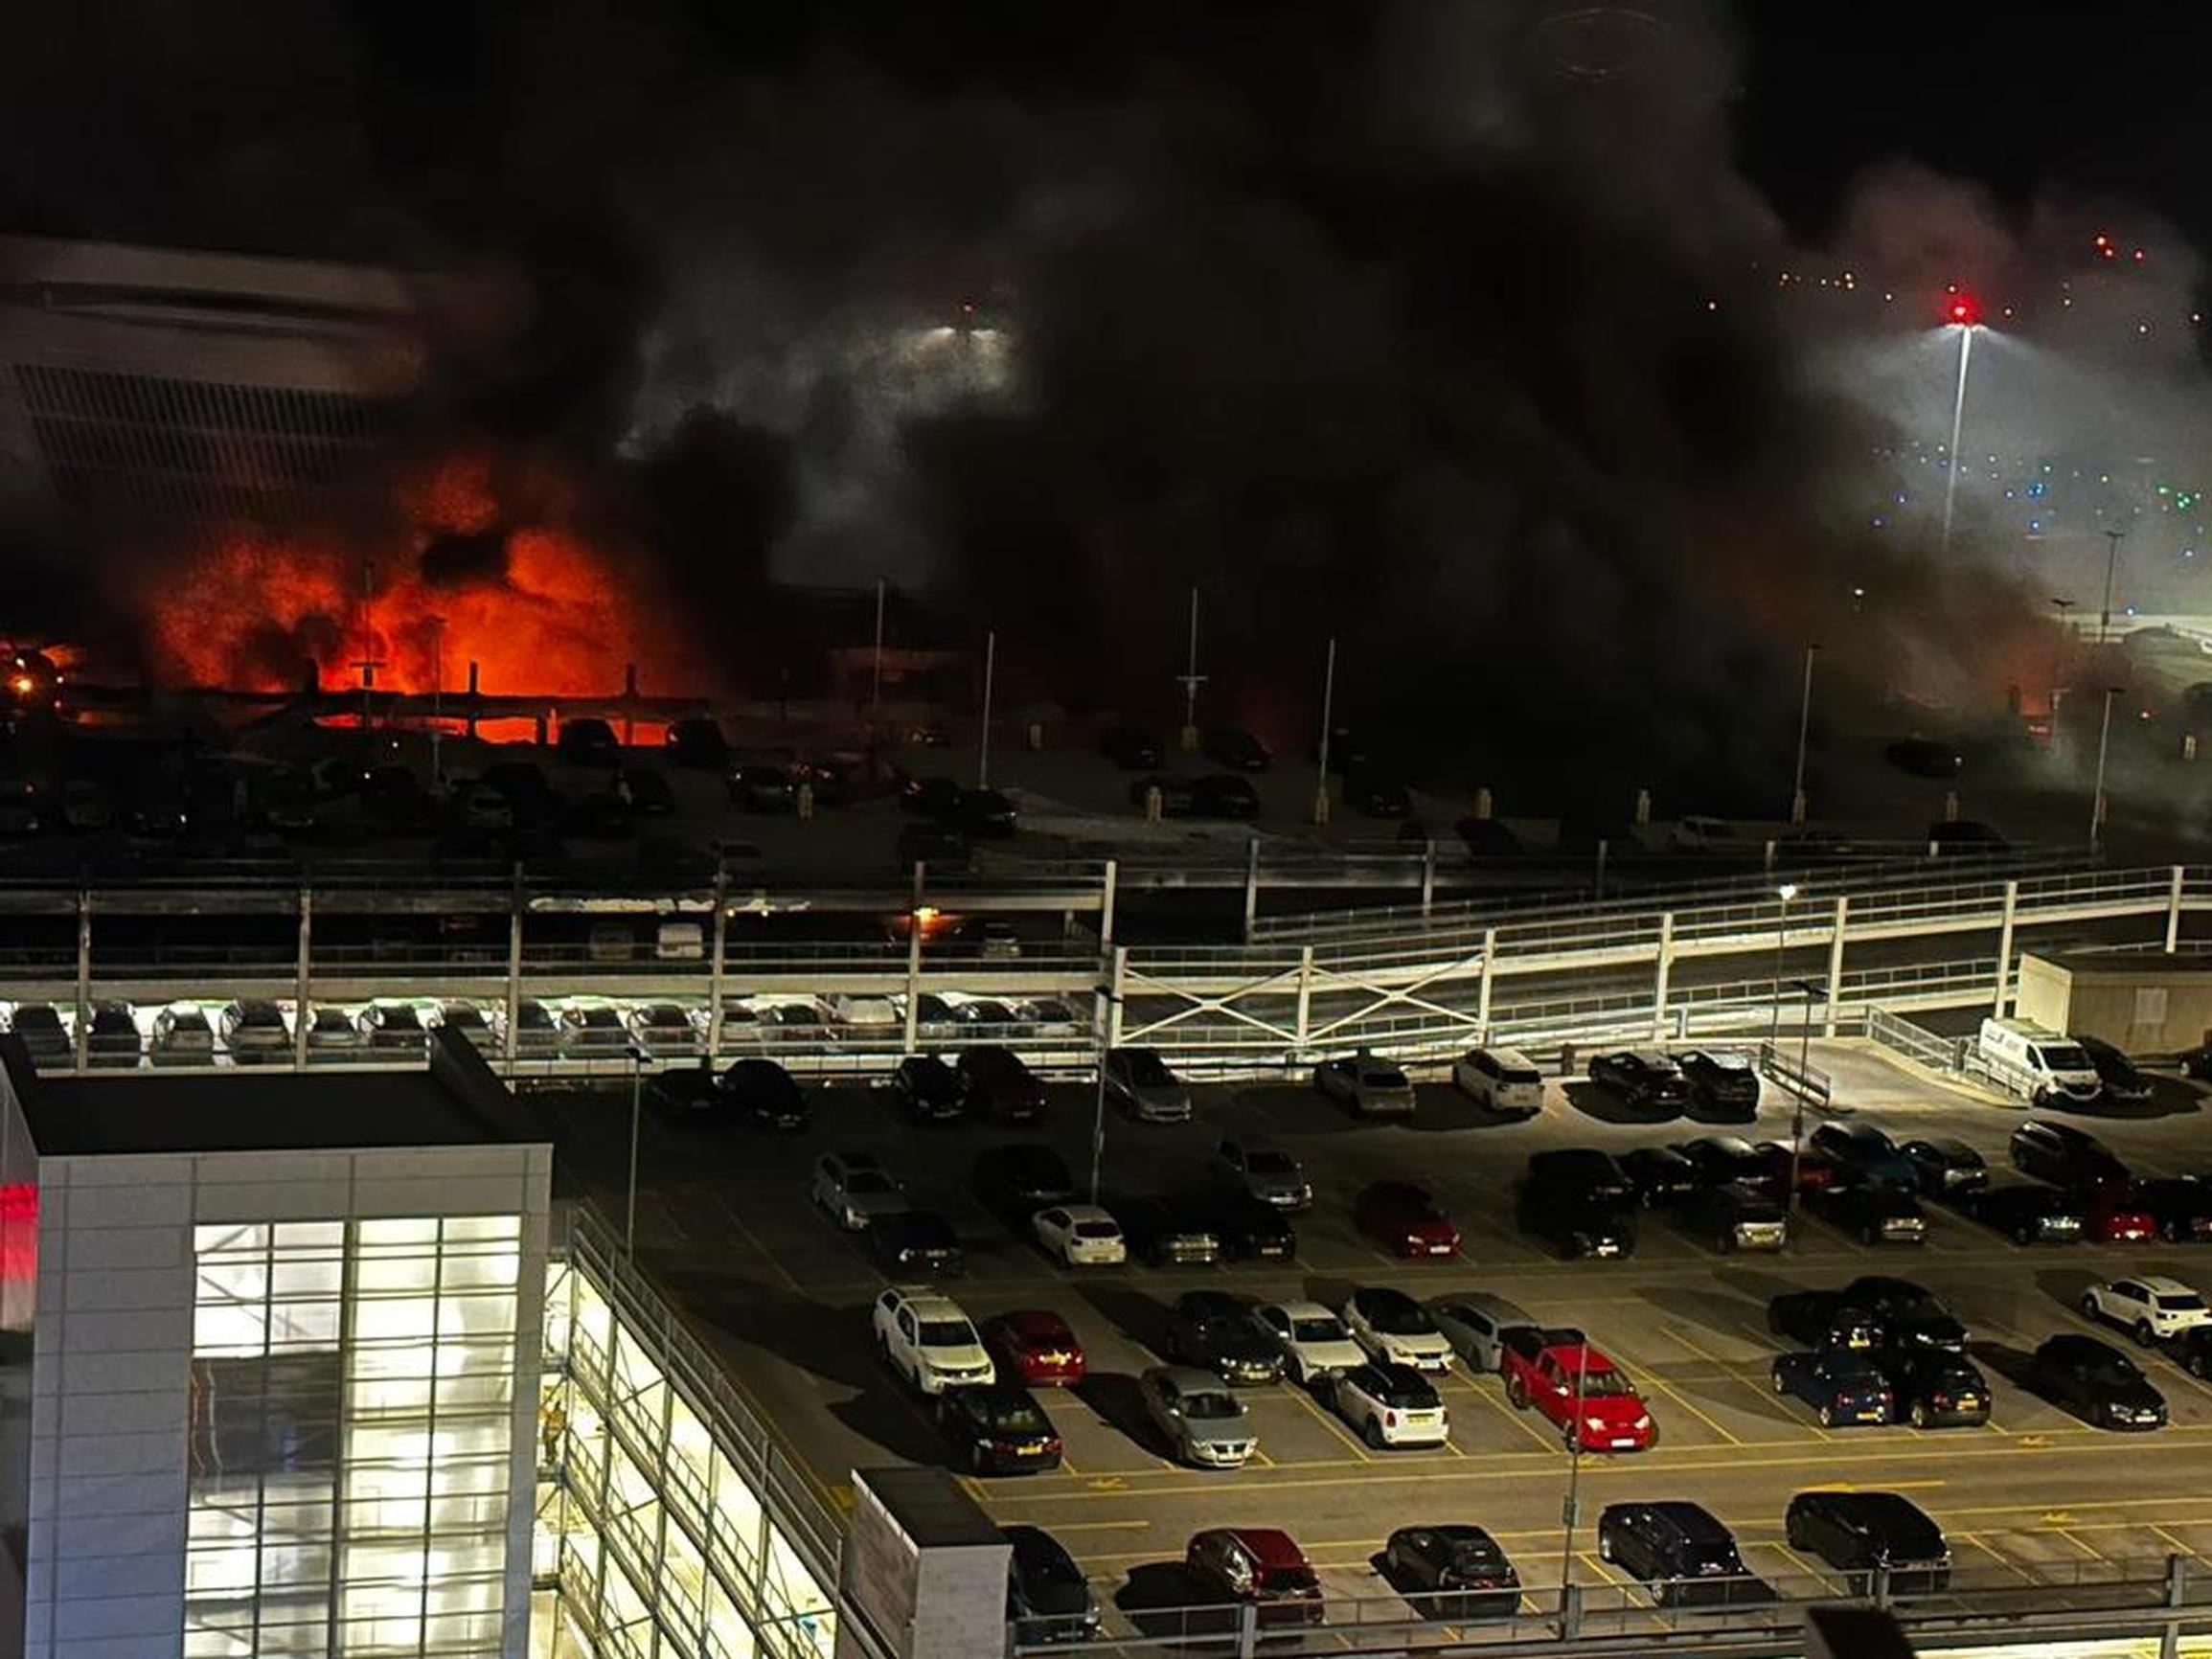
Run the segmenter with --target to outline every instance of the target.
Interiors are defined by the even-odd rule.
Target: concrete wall
[[[2024,954],[2020,961],[2017,1008],[2018,1016],[2065,1034],[2100,1037],[2132,1054],[2161,1055],[2195,1047],[2212,1034],[2212,968],[2197,960],[2145,954],[2139,966],[2104,961],[2072,963]]]

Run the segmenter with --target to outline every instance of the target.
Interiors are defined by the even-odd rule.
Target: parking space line
[[[2198,1554],[2159,1524],[2152,1523],[2149,1529],[2178,1553],[2186,1556],[2194,1556]]]
[[[1494,1413],[1504,1418],[1538,1445],[1548,1451],[1558,1451],[1560,1444],[1559,1437],[1545,1435],[1535,1426],[1535,1412],[1514,1408],[1509,1399],[1500,1399],[1485,1390],[1476,1390],[1477,1398]]]
[[[1323,1407],[1313,1396],[1303,1388],[1294,1388],[1295,1397],[1318,1418],[1335,1438],[1353,1452],[1358,1462],[1371,1464],[1376,1460],[1364,1445],[1349,1434],[1332,1410]]]
[[[2027,1572],[2025,1566],[1993,1548],[1976,1533],[1952,1533],[1948,1534],[1970,1544],[1989,1557],[1994,1561],[2024,1581],[2033,1581],[2033,1575]]]
[[[2101,1560],[2108,1559],[2102,1553],[2077,1536],[2064,1526],[2052,1526],[2045,1530],[2055,1533],[2092,1558]]]
[[[731,1202],[727,1193],[717,1191],[717,1201],[750,1247],[763,1256],[794,1295],[802,1296],[806,1294],[798,1281],[777,1255],[765,1246]],[[827,1216],[821,1218],[825,1226],[834,1226]]]

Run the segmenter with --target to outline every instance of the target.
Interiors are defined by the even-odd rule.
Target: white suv
[[[1317,1302],[1294,1301],[1263,1306],[1256,1312],[1261,1324],[1286,1356],[1288,1374],[1293,1382],[1307,1386],[1321,1378],[1365,1364],[1368,1357],[1335,1315]]]
[[[1545,1094],[1540,1069],[1517,1050],[1477,1048],[1467,1051],[1453,1064],[1453,1081],[1461,1091],[1490,1109],[1536,1114],[1542,1110]]]
[[[1453,1358],[1453,1347],[1427,1310],[1406,1294],[1390,1287],[1369,1286],[1354,1290],[1340,1310],[1341,1320],[1356,1342],[1376,1361],[1406,1365],[1425,1372],[1449,1372]]]
[[[954,1301],[926,1286],[905,1285],[885,1289],[873,1304],[871,1319],[877,1349],[885,1361],[921,1394],[934,1397],[950,1388],[985,1385],[994,1380],[994,1366],[970,1320]]]
[[[2085,1290],[2081,1304],[2084,1315],[2129,1329],[2138,1343],[2147,1347],[2159,1340],[2174,1338],[2190,1329],[2212,1326],[2212,1309],[2196,1290],[2177,1280],[2157,1275],[2109,1282]]]

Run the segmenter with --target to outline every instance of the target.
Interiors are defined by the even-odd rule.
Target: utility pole
[[[987,632],[987,644],[976,787],[980,790],[989,787],[988,771],[994,680],[995,648],[995,631]]]
[[[2105,789],[2106,767],[2112,702],[2126,688],[2107,687],[2105,693],[2093,792],[2092,814],[2089,835],[2089,847],[2092,857],[2101,852],[2107,807]]]
[[[1814,658],[1821,646],[1810,642],[1805,648],[1800,716],[1790,822],[1793,825],[1802,825],[1806,819],[1808,803],[1805,791],[1805,779],[1811,701]]]
[[[1190,592],[1188,666],[1185,673],[1177,678],[1186,693],[1186,713],[1180,736],[1180,747],[1185,753],[1196,752],[1198,747],[1198,732],[1196,721],[1196,700],[1199,689],[1207,679],[1197,671],[1198,591],[1194,584]]]
[[[2055,749],[2058,738],[2057,722],[2062,693],[2070,612],[2077,602],[2069,598],[2053,596],[2050,601],[2058,615],[2058,633],[2054,644],[2053,666],[2049,710],[2049,744]]]
[[[882,677],[885,625],[886,580],[879,577],[876,583],[876,598],[871,695],[869,707],[871,722],[878,718]]]
[[[1318,752],[1319,773],[1312,813],[1315,826],[1327,826],[1330,814],[1329,754],[1333,716],[1333,697],[1337,641],[1333,637],[1328,641]]]
[[[2108,538],[2109,548],[2103,602],[2101,611],[2099,644],[2109,644],[2111,604],[2117,547],[2127,533],[2123,530],[2107,530],[2102,533]]]

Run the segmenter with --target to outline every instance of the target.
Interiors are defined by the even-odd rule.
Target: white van
[[[1539,1114],[1543,1108],[1543,1080],[1538,1066],[1516,1050],[1477,1048],[1466,1052],[1454,1062],[1453,1080],[1460,1090],[1492,1110]]]
[[[2024,1093],[2039,1106],[2054,1096],[2087,1103],[2102,1093],[2102,1082],[2087,1053],[2068,1038],[2027,1020],[1985,1018],[1980,1027],[1978,1051],[1981,1057],[2001,1080]]]

